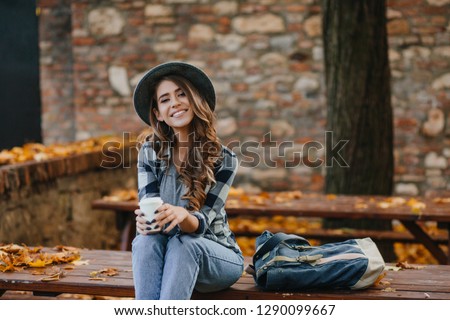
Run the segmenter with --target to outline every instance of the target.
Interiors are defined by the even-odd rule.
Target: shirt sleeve
[[[156,154],[154,150],[151,146],[149,142],[145,142],[142,146],[139,151],[138,156],[137,168],[138,178],[138,193],[139,201],[145,198],[151,197],[155,197],[160,196],[160,194],[157,176],[157,167],[155,162],[156,158]]]
[[[226,200],[233,181],[237,172],[238,166],[238,162],[235,154],[224,147],[223,152],[223,157],[222,162],[216,170],[215,175],[216,183],[208,190],[204,204],[200,210],[191,213],[199,219],[199,226],[195,234],[202,236],[225,206]]]

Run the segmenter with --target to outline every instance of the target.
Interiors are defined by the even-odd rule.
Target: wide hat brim
[[[199,93],[206,101],[212,110],[214,110],[216,101],[215,91],[212,83],[208,76],[200,69],[190,64],[182,62],[170,62],[161,64],[149,70],[142,78],[137,85],[135,89],[133,98],[135,110],[139,116],[146,124],[151,125],[150,123],[149,116],[151,101],[155,94],[156,86],[163,77],[170,75],[177,75],[187,79],[197,89]]]

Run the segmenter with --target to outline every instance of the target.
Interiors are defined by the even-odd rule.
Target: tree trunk
[[[386,25],[386,0],[323,0],[323,36],[325,59],[325,70],[327,93],[327,131],[332,132],[332,138],[326,141],[327,152],[326,157],[327,170],[326,181],[326,192],[338,194],[358,194],[391,195],[393,186],[393,126],[390,87],[390,77]],[[346,220],[344,227],[359,227],[365,229],[381,228],[386,229],[391,227],[390,222],[382,223],[375,226],[373,221],[363,221],[356,224]],[[392,246],[382,249],[385,260],[390,261],[395,258]],[[343,141],[348,141],[344,146]]]

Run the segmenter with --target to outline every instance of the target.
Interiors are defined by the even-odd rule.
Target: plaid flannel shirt
[[[240,253],[241,251],[228,224],[225,208],[225,202],[238,168],[238,162],[235,154],[223,145],[221,161],[217,163],[214,169],[216,183],[212,186],[206,186],[206,198],[204,204],[199,211],[189,212],[199,219],[199,228],[191,235],[198,236],[202,236],[230,248],[236,252]],[[146,142],[142,146],[139,152],[138,159],[138,188],[139,200],[149,197],[161,196],[160,191],[160,185],[163,177],[167,171],[169,164],[165,161],[157,158],[156,152],[153,147],[153,142]],[[169,162],[171,154],[168,150]],[[172,176],[167,178],[177,179]],[[171,198],[170,196],[165,198]]]

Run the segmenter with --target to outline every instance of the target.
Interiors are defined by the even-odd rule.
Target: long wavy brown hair
[[[161,79],[159,83],[164,80],[168,80],[174,82],[186,94],[194,113],[194,117],[190,125],[190,138],[191,142],[186,161],[182,163],[180,170],[181,181],[186,185],[187,191],[183,198],[189,201],[187,209],[193,211],[199,211],[205,202],[207,185],[211,187],[215,184],[214,170],[214,166],[220,159],[221,151],[222,147],[217,135],[215,127],[216,121],[215,113],[211,109],[209,105],[194,86],[186,79],[182,77],[174,75],[170,75]],[[167,162],[169,161],[168,154],[172,154],[169,149],[177,147],[177,142],[173,129],[164,122],[157,119],[153,109],[158,108],[156,98],[157,97],[153,97],[151,102],[150,111],[150,122],[153,130],[153,134],[147,136],[147,140],[154,142],[154,146],[160,146],[155,150],[158,158]]]

